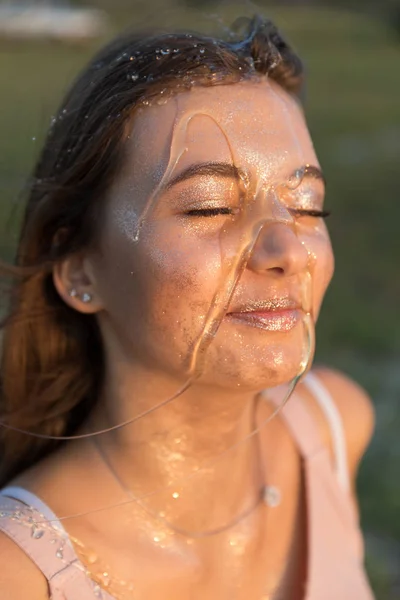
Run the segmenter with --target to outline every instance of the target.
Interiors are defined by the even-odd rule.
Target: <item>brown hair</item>
[[[94,241],[105,192],[115,177],[122,162],[127,135],[135,109],[139,104],[198,85],[214,85],[231,83],[266,73],[289,92],[299,96],[303,80],[301,63],[271,22],[255,17],[245,23],[243,38],[230,42],[193,33],[174,33],[130,34],[118,38],[99,53],[82,73],[70,90],[53,121],[31,183],[14,267],[9,267],[6,272],[14,276],[9,315],[3,324],[4,331],[0,378],[0,419],[2,423],[34,433],[54,436],[71,435],[82,424],[96,401],[102,383],[103,363],[102,344],[95,317],[81,314],[64,304],[53,286],[52,271],[55,263],[84,248]],[[53,450],[61,442],[35,437],[0,426],[0,485]]]

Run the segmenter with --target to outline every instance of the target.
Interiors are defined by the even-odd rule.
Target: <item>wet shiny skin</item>
[[[160,195],[141,228],[139,243],[132,241],[137,222],[169,163],[175,163],[174,177],[190,166],[206,162],[232,162],[247,173],[252,187],[269,191],[286,180],[293,171],[306,164],[318,164],[302,114],[295,102],[273,84],[265,81],[201,89],[179,95],[164,105],[145,109],[135,123],[130,138],[130,150],[123,174],[110,194],[102,241],[103,252],[95,270],[98,292],[107,312],[106,332],[123,345],[122,352],[129,357],[140,353],[140,358],[181,380],[185,379],[191,347],[198,337],[215,293],[221,285],[224,245],[221,252],[221,230],[231,218],[224,215],[205,217],[187,215],[188,211],[222,207],[237,208],[239,201],[238,183],[228,177],[199,176],[180,183]],[[255,299],[266,299],[288,294],[299,296],[299,278],[309,267],[309,254],[312,258],[313,315],[317,315],[327,285],[331,277],[333,260],[328,236],[322,219],[302,217],[296,220],[296,232],[281,219],[261,233],[232,299],[231,306]],[[295,373],[298,365],[301,330],[282,336],[268,336],[249,330],[224,324],[209,349],[203,381],[215,385],[230,385],[230,381],[258,389],[270,384],[272,372],[276,383],[289,380]],[[322,208],[324,190],[320,182],[306,180],[298,192],[279,199],[282,207]],[[175,121],[182,121],[191,115],[183,142],[176,147]],[[267,200],[264,205],[268,208],[274,200]]]
[[[178,158],[170,177],[176,177],[191,165],[207,162],[233,164],[245,173],[254,197],[256,210],[268,210],[269,224],[261,229],[234,292],[229,310],[253,301],[299,296],[302,275],[311,275],[311,313],[316,318],[334,266],[328,234],[321,218],[294,215],[295,208],[322,209],[323,183],[307,177],[293,194],[281,186],[303,165],[319,166],[302,113],[294,100],[267,79],[217,87],[199,88],[178,95],[162,106],[155,105],[142,110],[134,120],[122,172],[109,192],[97,248],[86,255],[81,263],[66,263],[58,279],[59,290],[67,289],[72,279],[86,282],[95,300],[83,310],[97,313],[106,351],[105,383],[92,425],[97,429],[105,425],[119,423],[171,396],[187,379],[192,346],[200,334],[215,293],[223,287],[224,259],[240,240],[241,231],[230,214],[200,217],[198,211],[213,208],[235,209],[240,201],[238,181],[227,176],[210,175],[193,177],[161,192],[147,213],[136,242],[138,222],[171,161],[171,153]],[[146,499],[146,507],[182,528],[199,531],[233,520],[255,497],[264,483],[280,486],[284,500],[276,510],[260,506],[252,515],[219,537],[187,542],[134,505],[113,510],[110,520],[96,514],[70,523],[70,532],[96,550],[117,577],[134,580],[138,598],[184,598],[192,597],[218,599],[259,599],[282,580],[289,587],[301,578],[302,530],[304,516],[300,504],[300,461],[291,439],[277,418],[264,430],[261,455],[259,441],[253,439],[213,462],[213,458],[245,437],[269,408],[256,406],[255,393],[264,388],[286,383],[297,374],[305,334],[298,325],[287,331],[265,331],[224,318],[207,351],[201,378],[177,400],[132,425],[100,440],[124,483],[138,496],[161,490]],[[120,501],[125,496],[88,441],[68,445],[60,459],[81,483],[79,497],[60,498],[50,503],[60,516]],[[183,147],[175,148],[174,125],[190,114]],[[43,475],[42,486],[54,497],[54,479]],[[206,462],[209,466],[193,477],[189,476]],[[83,452],[88,460],[80,461]]]

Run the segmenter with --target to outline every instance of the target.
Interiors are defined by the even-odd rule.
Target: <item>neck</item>
[[[114,472],[116,485],[122,485],[153,512],[165,514],[169,521],[188,530],[213,528],[234,519],[240,511],[244,511],[256,501],[262,485],[261,468],[257,435],[241,443],[255,427],[256,398],[254,392],[242,393],[202,385],[199,381],[193,383],[180,395],[157,409],[157,405],[174,396],[184,383],[138,366],[125,369],[119,361],[118,366],[108,372],[101,400],[93,417],[92,428],[99,429],[111,427],[149,411],[147,415],[126,426],[99,437],[98,444]]]

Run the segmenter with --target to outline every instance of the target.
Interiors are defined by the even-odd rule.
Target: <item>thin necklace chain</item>
[[[255,502],[232,521],[226,525],[203,532],[193,532],[177,527],[159,514],[155,513],[147,508],[133,493],[125,484],[113,466],[109,458],[104,451],[103,447],[99,443],[99,439],[95,436],[92,440],[99,455],[113,477],[129,499],[129,503],[133,501],[137,504],[148,514],[166,526],[172,531],[184,537],[197,539],[209,537],[222,533],[234,527],[252,513],[258,506],[262,500],[267,505],[271,507],[275,507],[279,505],[281,500],[281,493],[278,487],[265,485],[261,487],[259,494]],[[128,590],[133,591],[132,584],[125,580],[121,580],[111,576],[107,566],[96,573],[90,570],[87,571],[88,575],[100,586],[109,590],[115,597],[120,598],[116,588],[122,593]],[[90,562],[90,554],[85,546],[79,540],[73,539],[77,547],[78,552],[83,559]],[[263,600],[269,598],[269,596],[263,596]],[[95,563],[98,562],[97,555]]]
[[[154,494],[157,490],[146,495],[139,500],[125,484],[110,461],[96,435],[91,438],[100,457],[118,484],[128,497],[128,500],[118,503],[112,506],[125,506],[133,502],[140,506],[145,512],[166,526],[172,531],[187,538],[205,538],[230,530],[251,514],[258,506],[262,500],[268,507],[277,507],[281,501],[281,493],[278,487],[263,485],[254,503],[240,514],[232,521],[226,525],[203,532],[191,532],[177,527],[159,514],[152,512],[140,500]],[[97,585],[112,592],[116,598],[123,598],[119,595],[133,590],[131,582],[116,578],[110,574],[108,566],[99,564],[98,554],[88,548],[79,540],[70,536],[80,557],[84,562],[87,574]],[[240,441],[217,456],[217,460],[246,441],[252,440],[259,433],[263,426],[271,420],[285,403],[290,395],[291,389],[280,407],[273,412],[262,424],[257,425],[253,423],[254,427],[250,433]],[[206,467],[202,466],[184,480],[189,479]],[[101,568],[95,573],[92,569],[96,563]],[[85,512],[74,516],[85,516]],[[100,509],[90,512],[99,512],[105,509]],[[260,395],[261,399],[265,400],[264,396]]]
[[[252,513],[266,496],[266,485],[262,486],[256,499],[252,504],[243,511],[232,521],[225,525],[202,532],[195,532],[186,530],[175,526],[171,522],[160,515],[152,511],[138,498],[134,494],[125,484],[113,466],[99,443],[97,438],[93,438],[93,442],[98,452],[104,463],[114,478],[121,488],[130,499],[137,504],[150,516],[169,528],[174,532],[182,536],[190,538],[202,538],[217,535],[226,531],[234,527]]]
[[[143,498],[153,495],[153,492],[140,498],[134,495],[131,489],[127,487],[110,460],[99,441],[98,437],[94,436],[91,440],[103,462],[115,480],[130,500],[142,508],[148,515],[157,520],[172,531],[182,536],[195,539],[214,536],[229,530],[253,513],[262,501],[268,506],[275,507],[279,505],[281,500],[281,494],[280,489],[274,486],[262,485],[254,502],[229,523],[216,528],[201,532],[195,532],[183,529],[176,526],[164,517],[150,510],[142,501]],[[254,415],[253,416],[253,425],[251,433],[243,439],[246,440],[254,439],[256,433],[259,433],[261,427],[256,425]],[[190,479],[205,467],[200,467],[184,480]],[[227,453],[226,449],[216,457],[219,459]],[[259,464],[263,464],[258,445]],[[277,412],[275,409],[272,414],[266,421],[267,423]],[[235,444],[227,451],[234,449],[241,444]]]
[[[214,462],[235,449],[239,447],[257,435],[282,409],[286,404],[290,397],[300,377],[299,375],[295,380],[292,381],[285,395],[284,399],[280,405],[274,408],[273,412],[253,430],[246,436],[237,442],[232,446],[226,449],[214,458]],[[110,510],[119,507],[125,506],[131,503],[132,499],[127,500],[84,512],[79,512],[58,518],[60,522],[72,519],[84,517],[90,514],[98,513]],[[195,476],[197,472],[209,465],[208,464],[196,469],[189,475],[185,479],[185,481]],[[97,439],[97,434],[93,435],[89,433],[77,437],[79,438]],[[265,491],[271,489],[278,492],[279,497],[280,495],[279,490],[273,486],[264,486],[261,491]],[[144,495],[141,499],[151,496],[162,490],[158,489]],[[100,430],[104,433],[117,429],[113,427],[106,430]],[[278,503],[270,504],[268,500],[266,502],[267,505],[276,506]],[[265,396],[261,393],[262,400],[266,401]],[[65,438],[56,438],[60,440]]]

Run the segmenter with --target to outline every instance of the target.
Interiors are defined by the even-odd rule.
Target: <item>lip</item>
[[[301,305],[299,300],[288,295],[284,295],[282,296],[275,296],[268,299],[252,299],[234,306],[227,314],[231,314],[255,312],[265,312],[301,309]]]
[[[272,332],[286,332],[292,330],[298,323],[301,317],[301,308],[298,302],[286,297],[259,301],[252,301],[226,314],[229,319],[250,326]]]

